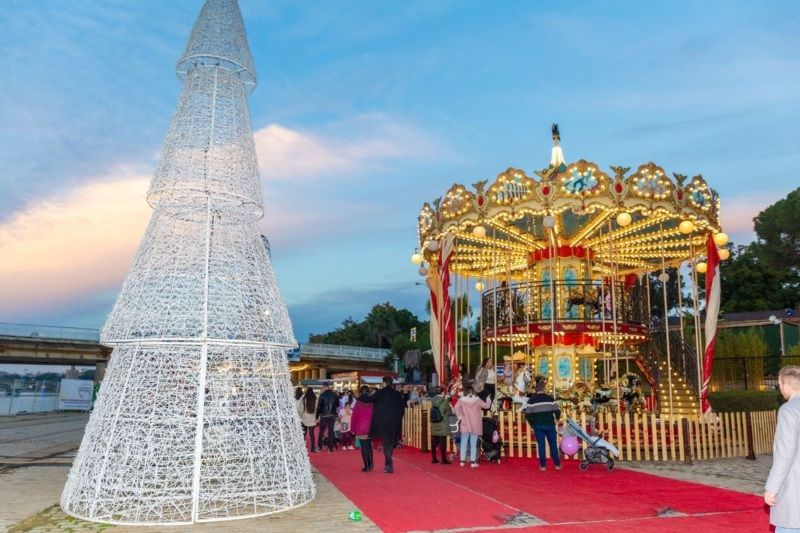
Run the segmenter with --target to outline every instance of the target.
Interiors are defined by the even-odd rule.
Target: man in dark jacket
[[[357,400],[374,404],[370,435],[381,439],[385,458],[384,473],[393,473],[392,456],[394,445],[399,437],[398,430],[401,426],[401,422],[405,407],[402,394],[392,387],[392,379],[389,375],[383,378],[384,387],[371,395]]]
[[[317,403],[316,416],[319,423],[318,449],[321,449],[323,444],[323,435],[327,433],[327,440],[329,452],[332,452],[335,443],[334,426],[337,415],[337,409],[338,403],[335,392],[330,389],[330,384],[324,383],[322,392],[318,398]]]
[[[541,380],[536,386],[536,392],[530,396],[524,410],[528,422],[534,430],[537,443],[537,450],[539,457],[540,470],[546,470],[545,440],[549,446],[551,456],[556,469],[561,470],[561,465],[557,443],[557,436],[556,423],[562,414],[553,396],[545,392],[546,380]]]

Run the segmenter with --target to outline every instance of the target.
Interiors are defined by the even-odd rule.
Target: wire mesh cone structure
[[[62,496],[61,506],[67,513],[87,520],[129,524],[176,524],[250,517],[281,511],[310,502],[315,491],[290,383],[286,351],[297,344],[266,250],[256,225],[264,210],[246,96],[256,82],[239,8],[235,0],[207,0],[200,14],[177,70],[185,85],[147,197],[154,212],[123,288],[103,330],[101,341],[114,347],[107,374]]]

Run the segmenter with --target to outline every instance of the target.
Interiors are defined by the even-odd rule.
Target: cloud
[[[29,309],[54,307],[65,301],[121,284],[149,219],[150,210],[144,199],[150,177],[122,168],[111,177],[105,176],[90,180],[63,196],[54,196],[32,203],[0,224],[0,291],[0,313],[8,317]]]
[[[36,316],[61,316],[54,309],[74,309],[76,314],[88,316],[97,310],[75,307],[75,301],[103,294],[96,305],[108,306],[108,291],[116,291],[124,279],[152,212],[144,199],[151,175],[143,171],[122,168],[82,179],[65,193],[35,200],[0,221],[0,311],[5,320],[31,319]],[[331,203],[332,192],[346,178],[389,164],[391,159],[427,157],[433,144],[428,136],[412,127],[395,122],[383,115],[365,115],[349,121],[324,127],[318,132],[297,130],[280,124],[271,124],[255,133],[257,151],[267,194],[266,216],[259,226],[284,250],[295,245],[307,246],[335,233],[339,234],[378,215],[382,207],[376,203],[343,198]],[[316,194],[300,193],[293,180],[329,177],[316,183]]]
[[[744,197],[723,197],[722,200],[720,217],[723,230],[730,235],[732,240],[738,244],[746,244],[755,238],[753,219],[764,209],[785,196],[779,191],[769,194],[757,194]]]
[[[424,308],[427,296],[426,289],[409,282],[383,285],[357,286],[322,292],[307,300],[288,305],[296,336],[300,342],[305,342],[310,334],[326,333],[338,327],[342,321],[350,317],[357,321],[362,320],[374,305],[388,301],[398,308],[407,308],[424,321],[427,317]]]
[[[389,161],[427,159],[441,154],[442,148],[438,142],[425,132],[408,124],[393,119],[383,114],[376,113],[363,115],[322,127],[319,132],[295,129],[279,124],[270,124],[254,133],[255,145],[262,177],[266,180],[285,181],[331,177],[349,179],[354,174],[385,167]]]

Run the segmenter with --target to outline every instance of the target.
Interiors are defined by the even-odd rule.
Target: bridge
[[[99,343],[100,329],[5,323],[0,323],[0,364],[34,364],[99,366],[104,367],[111,355],[112,348]],[[380,370],[386,368],[386,358],[389,354],[389,350],[363,347],[306,343],[301,343],[298,349],[289,353],[290,367],[293,384],[305,379],[323,379],[332,373],[357,370]]]

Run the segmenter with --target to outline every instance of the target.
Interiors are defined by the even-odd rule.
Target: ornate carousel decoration
[[[550,166],[530,175],[521,169],[509,168],[491,180],[478,181],[470,187],[454,183],[439,200],[424,204],[418,218],[419,250],[411,257],[432,289],[432,342],[441,383],[457,377],[455,361],[491,359],[500,371],[500,394],[511,398],[525,394],[538,376],[546,380],[567,409],[644,409],[643,383],[663,410],[696,409],[701,363],[699,338],[693,344],[680,328],[680,347],[670,341],[678,331],[669,332],[669,321],[651,319],[652,310],[661,308],[660,317],[670,315],[665,302],[654,301],[650,276],[669,287],[669,267],[676,267],[679,276],[693,277],[692,289],[697,292],[696,272],[704,273],[708,241],[723,247],[728,240],[719,223],[720,198],[701,175],[671,174],[652,161],[632,168],[611,165],[607,173],[596,163],[584,160],[567,163],[563,157],[558,126],[554,125]],[[473,286],[480,295],[480,346],[473,355],[468,348],[448,340],[447,295],[450,278],[456,295],[467,295]],[[695,306],[693,313],[679,313],[681,324],[692,319],[698,332],[697,296],[686,305]],[[649,349],[659,335],[664,339],[658,349],[660,360],[655,360]]]

